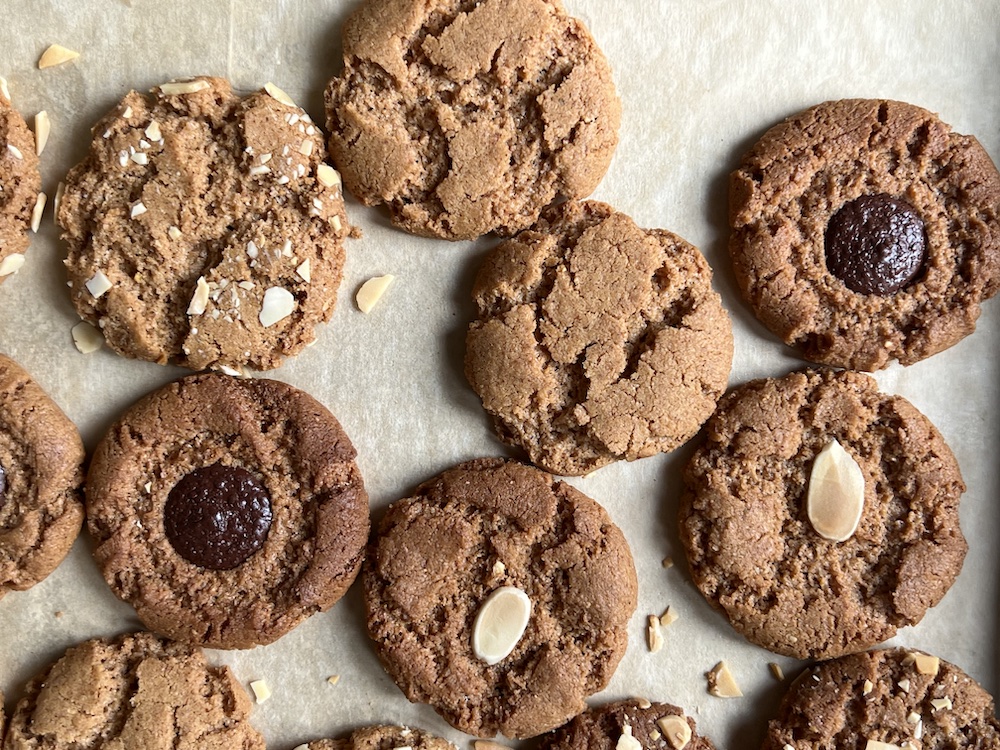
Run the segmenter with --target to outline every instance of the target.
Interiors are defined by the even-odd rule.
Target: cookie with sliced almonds
[[[335,739],[319,739],[298,746],[293,750],[375,750],[381,748],[401,750],[405,748],[412,750],[457,750],[456,746],[446,740],[419,729],[402,726],[384,725],[377,725],[360,728],[354,731],[347,736]]]
[[[457,729],[478,736],[532,737],[561,725],[585,708],[584,699],[605,687],[627,647],[627,624],[636,606],[637,584],[634,564],[624,535],[595,501],[538,469],[504,459],[482,459],[458,465],[421,485],[413,495],[390,506],[370,546],[363,574],[368,628],[383,666],[411,701],[428,703]]]
[[[632,699],[605,704],[588,709],[560,728],[545,735],[541,741],[540,750],[714,750],[714,743],[697,733],[694,720],[686,715],[681,708],[667,703],[652,703],[648,700]]]
[[[32,226],[34,209],[40,199],[41,180],[35,140],[24,119],[12,106],[9,88],[6,81],[0,77],[0,283],[16,272],[24,265],[25,253],[29,244],[29,230]]]
[[[81,317],[101,329],[110,347],[125,356],[162,363],[172,362],[195,369],[229,367],[273,368],[315,340],[314,327],[331,317],[344,263],[343,241],[350,231],[344,211],[339,174],[325,162],[324,136],[305,113],[272,83],[246,97],[237,96],[223,78],[199,78],[162,84],[146,96],[132,91],[94,127],[89,155],[68,173],[56,216],[69,247],[67,263],[73,302]]]
[[[935,656],[902,648],[897,648],[845,656],[805,670],[790,686],[774,719],[770,722],[762,750],[825,750],[829,748],[864,748],[868,750],[957,750],[1000,747],[1000,727],[992,696],[971,677],[957,666]]]
[[[725,396],[706,427],[706,437],[687,466],[679,523],[693,578],[706,598],[749,640],[774,652],[801,658],[825,659],[865,649],[893,636],[899,627],[916,623],[944,596],[960,571],[968,547],[959,526],[959,499],[965,489],[957,462],[942,437],[926,417],[904,398],[881,393],[873,379],[861,373],[806,370],[780,378],[751,381]]]

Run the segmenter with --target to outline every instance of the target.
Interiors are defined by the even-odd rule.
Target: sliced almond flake
[[[869,695],[874,689],[874,685],[871,681],[866,679],[863,684],[862,694],[865,696]]]
[[[149,161],[147,154],[142,152],[135,152],[130,157],[131,161],[141,166],[147,166]]]
[[[129,104],[122,113],[122,117],[125,119],[130,119],[133,114],[133,110]]]
[[[8,143],[7,147],[9,151],[16,159],[21,160],[23,159],[23,154],[14,144]]]
[[[273,98],[281,103],[293,107],[297,106],[288,94],[271,82],[269,82],[264,85],[264,90]]]
[[[53,216],[54,220],[58,221],[58,213],[66,188],[65,183],[61,181],[58,185],[53,202]]]
[[[43,52],[37,63],[39,69],[44,69],[63,64],[79,57],[80,53],[58,44],[52,44]]]
[[[938,674],[940,663],[939,657],[917,652],[912,652],[908,656],[912,656],[917,672],[924,675],[935,676]]]
[[[783,750],[795,750],[794,746],[788,743],[787,743],[783,745]]]
[[[677,620],[679,616],[676,613],[672,607],[668,606],[659,618],[661,626],[668,626]]]
[[[335,169],[326,163],[322,163],[317,166],[316,173],[317,179],[324,187],[338,187],[342,185],[340,173]]]
[[[182,236],[182,232],[178,227],[174,225],[170,225],[167,230],[168,237],[173,240],[177,240]]]
[[[131,218],[136,218],[141,215],[147,212],[147,208],[140,200],[131,206],[130,210],[130,214]]]
[[[334,230],[334,231],[338,232],[341,230],[342,226],[340,218],[336,215],[332,215],[329,219],[329,222]]]
[[[949,710],[953,708],[952,700],[948,697],[941,698],[933,699],[930,702],[935,710]]]
[[[311,155],[313,151],[314,145],[311,140],[304,140],[301,144],[298,150],[300,154],[307,157]]]
[[[295,300],[293,295],[287,290],[281,287],[270,287],[264,293],[260,312],[258,318],[263,327],[268,328],[292,314],[295,308]]]
[[[290,239],[286,239],[282,246],[281,252],[284,257],[292,257],[292,243]]]
[[[917,724],[921,719],[920,715],[915,712],[910,712],[906,718],[907,722],[911,724]]]
[[[119,154],[119,162],[122,167],[127,166],[129,159],[129,155],[127,151],[121,151]]]
[[[727,665],[724,661],[720,661],[708,674],[708,691],[712,696],[725,698],[740,697],[743,695]]]
[[[249,241],[246,248],[246,253],[249,258],[254,259],[258,258],[258,249],[256,245],[253,241]]]
[[[11,102],[11,97],[7,80],[3,77],[0,77],[0,93],[7,102]]]
[[[768,666],[772,674],[777,680],[782,681],[784,680],[784,674],[782,668],[778,663],[774,662],[769,662]]]
[[[31,231],[37,233],[40,226],[42,216],[47,198],[46,194],[44,192],[40,192],[37,197],[32,211],[31,222]]]
[[[257,703],[259,704],[263,703],[271,697],[271,691],[269,686],[265,680],[256,680],[250,682],[250,687],[254,694]]]
[[[275,181],[280,185],[284,185],[290,183],[290,178],[286,175],[282,175]]]
[[[631,724],[624,723],[622,728],[622,732],[616,745],[616,750],[643,750],[641,743],[633,736]]]
[[[368,314],[375,306],[395,278],[392,274],[372,278],[363,283],[356,296],[356,300],[358,307],[362,313]]]
[[[255,165],[250,167],[249,172],[250,176],[257,176],[269,173],[271,170],[269,166],[265,165]]]
[[[331,685],[336,685],[340,680],[340,675],[332,675],[327,678],[327,682]]]
[[[240,288],[248,291],[254,289],[256,285],[253,281],[245,280],[237,283]]]
[[[81,321],[72,328],[71,332],[74,343],[77,349],[84,354],[88,354],[98,350],[104,345],[104,338],[99,329],[96,328],[85,321]]]
[[[151,482],[147,482],[144,486],[144,491],[145,489],[146,493],[151,493],[152,489],[152,484]]]
[[[159,125],[157,121],[153,120],[150,123],[144,131],[144,135],[152,141],[159,141],[162,137],[162,133]]]
[[[0,277],[4,277],[15,273],[24,265],[25,259],[24,255],[19,253],[12,253],[4,258],[0,263]]]
[[[50,134],[51,126],[50,119],[47,111],[43,110],[35,114],[35,133],[36,155],[41,155],[47,143]]]
[[[208,304],[210,288],[208,283],[203,276],[198,279],[195,292],[192,297],[187,310],[187,315],[199,315],[203,314]]]
[[[310,259],[306,258],[296,269],[296,273],[307,283],[311,281],[311,270]]]
[[[261,154],[258,158],[260,164],[265,164],[269,162],[272,158],[272,153],[264,153],[266,154]]]
[[[152,146],[151,145],[148,141],[144,139],[140,139],[139,144],[142,149],[148,149]]]
[[[211,87],[210,83],[203,79],[195,79],[197,80],[179,81],[173,81],[160,85],[159,90],[164,96],[181,95],[193,93],[204,90]]]
[[[899,746],[894,744],[873,740],[867,740],[865,750],[902,750]]]
[[[662,633],[660,626],[659,618],[655,615],[649,615],[647,619],[647,645],[650,653],[656,653],[661,650],[664,642]]]
[[[95,299],[99,298],[109,291],[114,286],[109,278],[100,269],[84,284],[88,290]]]
[[[903,679],[897,681],[897,686],[904,692],[909,692],[911,684],[909,679]]]
[[[657,725],[671,746],[676,750],[683,750],[690,742],[692,735],[691,728],[684,716],[674,714],[661,717],[656,721]]]

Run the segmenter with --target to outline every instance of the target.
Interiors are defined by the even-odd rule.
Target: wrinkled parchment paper
[[[646,226],[670,229],[702,248],[715,271],[715,284],[733,318],[737,349],[730,383],[787,372],[803,365],[757,322],[739,298],[726,254],[726,175],[762,131],[789,114],[829,98],[892,97],[936,111],[959,132],[975,134],[995,159],[1000,159],[1000,4],[993,2],[799,0],[565,0],[568,10],[586,22],[611,62],[623,106],[621,141],[609,172],[596,194]],[[452,244],[410,237],[389,227],[385,212],[349,202],[348,211],[365,236],[349,245],[346,275],[333,321],[320,330],[317,344],[269,375],[307,390],[335,412],[356,445],[375,516],[425,478],[463,459],[504,453],[462,374],[464,332],[473,314],[469,289],[479,262],[496,240]],[[52,135],[42,159],[44,190],[51,196],[66,170],[85,154],[90,125],[133,87],[142,91],[174,77],[199,74],[227,75],[239,89],[251,90],[273,80],[322,123],[322,88],[340,66],[340,26],[359,0],[4,0],[0,66],[16,105],[29,120],[42,108],[51,115]],[[632,544],[640,581],[640,604],[631,624],[631,645],[608,689],[597,700],[640,695],[681,705],[720,748],[756,747],[784,688],[766,667],[773,660],[790,676],[802,665],[747,644],[696,592],[683,563],[676,528],[680,470],[690,447],[669,455],[608,467],[573,483],[605,506]],[[959,665],[995,693],[1000,685],[997,647],[1000,413],[998,386],[1000,302],[988,303],[976,333],[950,350],[908,368],[894,366],[876,376],[884,390],[905,395],[939,427],[959,459],[968,487],[961,513],[971,552],[956,586],[920,625],[901,631],[895,642],[932,651]],[[212,662],[230,664],[242,683],[265,678],[274,695],[253,710],[253,721],[277,750],[373,722],[401,722],[426,727],[468,748],[469,738],[453,731],[426,706],[410,705],[381,669],[364,632],[358,587],[329,612],[315,617],[271,646],[243,652],[209,652]],[[79,426],[90,450],[119,411],[141,395],[182,374],[181,370],[121,359],[106,349],[84,356],[71,344],[70,329],[77,320],[66,294],[61,247],[48,209],[21,271],[0,287],[0,348],[25,366]],[[0,683],[11,709],[25,681],[74,642],[138,626],[130,608],[111,596],[90,556],[91,541],[84,535],[63,565],[41,585],[0,601]],[[723,700],[707,694],[704,673],[723,658],[729,663],[745,697]],[[377,308],[366,317],[352,299],[365,278],[390,272],[398,277]],[[645,618],[671,605],[681,617],[665,631],[665,648],[651,655],[645,645]],[[57,68],[37,70],[39,54],[54,41],[81,52],[79,59]],[[660,566],[668,554],[680,561],[670,570]]]

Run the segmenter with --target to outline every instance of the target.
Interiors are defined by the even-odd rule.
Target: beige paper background
[[[596,196],[631,215],[640,225],[670,229],[703,248],[734,324],[737,350],[730,383],[787,372],[802,364],[754,320],[737,295],[726,253],[726,176],[752,142],[773,122],[821,100],[854,96],[903,99],[937,112],[959,132],[976,134],[995,160],[1000,158],[1000,2],[830,0],[565,0],[569,11],[586,21],[611,62],[624,110],[620,147]],[[318,344],[270,375],[313,393],[337,415],[357,446],[375,515],[422,480],[462,459],[503,453],[462,374],[464,331],[473,314],[468,292],[479,261],[495,240],[450,244],[411,237],[389,228],[385,213],[350,202],[347,210],[365,237],[350,244],[346,274],[334,320],[320,331]],[[248,91],[273,80],[322,122],[322,84],[340,68],[339,28],[358,0],[4,0],[0,73],[8,78],[15,104],[29,119],[42,108],[52,115],[52,136],[42,164],[45,191],[51,196],[63,173],[85,153],[90,125],[130,88],[144,90],[176,76],[221,74]],[[630,649],[601,700],[638,694],[682,705],[719,747],[756,747],[782,690],[766,666],[776,660],[791,675],[800,665],[747,644],[699,597],[682,563],[665,572],[659,563],[666,554],[681,557],[675,523],[680,468],[690,449],[610,468],[571,482],[605,505],[632,545],[640,580],[640,604],[630,628]],[[957,455],[969,488],[961,510],[971,552],[956,586],[919,626],[903,630],[895,642],[930,650],[960,665],[994,693],[1000,685],[997,653],[998,559],[998,359],[1000,303],[988,304],[976,334],[947,352],[906,369],[894,366],[876,376],[885,390],[906,396],[937,424]],[[253,721],[277,750],[372,722],[407,722],[436,731],[465,747],[470,739],[449,729],[427,706],[410,705],[382,671],[364,634],[358,587],[340,603],[270,646],[244,652],[210,652],[211,661],[229,663],[242,683],[264,677],[274,691],[271,700],[254,708]],[[21,362],[78,424],[90,449],[113,418],[138,396],[183,373],[179,369],[123,360],[106,349],[86,357],[75,350],[68,331],[77,320],[66,294],[60,247],[49,209],[23,269],[0,287],[0,349]],[[135,627],[134,614],[110,594],[90,558],[90,541],[84,536],[57,572],[30,591],[0,601],[0,684],[11,708],[26,679],[76,641]],[[725,701],[706,695],[704,673],[720,659],[729,661],[746,697]],[[398,276],[380,306],[366,317],[354,307],[353,296],[363,279],[387,272]],[[649,655],[643,641],[645,617],[671,604],[680,614],[659,654]],[[59,68],[37,71],[37,56],[53,41],[81,51],[80,59]]]

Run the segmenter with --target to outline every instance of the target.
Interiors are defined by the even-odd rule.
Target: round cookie
[[[144,748],[151,750],[264,750],[264,738],[249,724],[250,699],[227,667],[209,667],[201,650],[159,639],[148,633],[138,633],[107,639],[94,639],[71,648],[49,668],[29,683],[10,720],[4,744],[5,750],[33,750],[43,748],[85,748],[95,750],[118,748]]]
[[[34,137],[22,117],[11,105],[6,83],[0,79],[0,283],[23,266],[25,252],[29,244],[28,232],[32,222],[32,215],[41,187],[41,181]]]
[[[338,739],[322,739],[297,746],[294,750],[400,750],[405,747],[411,750],[457,750],[456,746],[445,740],[418,729],[398,726],[379,725],[358,729],[351,733],[349,737]]]
[[[593,191],[607,170],[616,144],[621,111],[608,64],[584,24],[567,15],[560,0],[369,0],[348,19],[343,32],[345,68],[325,90],[330,153],[350,191],[365,205],[387,204],[394,224],[408,232],[452,240],[474,238],[492,231],[508,236],[531,225],[544,207],[560,199],[584,197]]]
[[[360,567],[369,530],[367,495],[354,460],[355,450],[333,415],[312,397],[284,383],[263,379],[238,379],[217,372],[184,378],[140,399],[109,430],[94,453],[86,485],[88,528],[98,544],[94,554],[107,582],[118,596],[133,605],[147,628],[178,640],[216,648],[245,648],[274,641],[309,616],[332,606],[352,583]]]
[[[1000,173],[975,138],[957,134],[927,110],[900,102],[856,99],[822,103],[771,127],[743,159],[730,181],[730,249],[739,286],[758,317],[768,328],[812,361],[868,371],[884,367],[894,358],[908,365],[952,346],[974,330],[982,300],[992,297],[1000,287]]]
[[[897,748],[901,750],[958,750],[1000,747],[1000,724],[997,720],[993,698],[963,671],[948,662],[920,652],[892,649],[846,656],[808,669],[797,678],[782,701],[777,717],[770,722],[762,750],[818,750],[837,747]]]
[[[961,569],[967,547],[959,526],[959,498],[965,489],[956,460],[935,427],[905,399],[880,393],[873,378],[855,372],[805,371],[774,379],[752,381],[728,394],[706,426],[706,442],[694,453],[684,473],[686,488],[681,504],[680,531],[693,577],[701,592],[748,640],[775,652],[799,658],[825,659],[867,648],[894,635],[898,627],[915,623],[944,596]],[[842,507],[850,507],[849,498],[863,499],[855,529],[840,542],[823,521],[819,500],[808,501],[810,490],[823,491],[820,453],[839,444],[849,461],[837,465],[845,476],[852,462],[863,480],[863,494],[850,494],[850,482],[840,483]]]
[[[79,532],[84,516],[81,488],[83,480],[84,447],[76,427],[25,370],[8,357],[0,355],[0,597],[13,590],[27,589],[48,576],[66,556]]]
[[[629,217],[600,202],[568,202],[547,211],[534,227],[501,244],[484,262],[473,287],[480,318],[471,325],[467,337],[466,376],[494,420],[500,439],[526,450],[532,461],[553,474],[581,475],[619,459],[633,460],[672,450],[691,438],[710,415],[725,389],[734,351],[730,321],[711,285],[711,269],[697,249],[668,231],[639,229]]]
[[[634,738],[643,750],[714,750],[714,746],[708,739],[697,735],[695,721],[685,716],[683,710],[673,705],[634,699],[610,703],[588,709],[563,726],[543,736],[539,746],[540,750],[611,750],[636,746],[621,739],[625,736]]]
[[[368,629],[382,664],[410,700],[428,703],[458,730],[478,736],[532,737],[560,725],[585,708],[583,699],[606,686],[627,646],[627,624],[637,604],[637,578],[627,541],[602,508],[579,491],[534,468],[501,459],[481,459],[461,464],[422,484],[412,496],[391,505],[372,542],[363,575]],[[501,589],[507,593],[518,589],[531,605],[525,629],[507,656],[481,648],[482,639],[501,618],[479,617]]]
[[[233,93],[228,82],[217,78],[199,78],[155,87],[151,97],[131,92],[95,126],[89,155],[68,174],[56,216],[69,246],[67,264],[73,303],[81,317],[101,329],[110,347],[123,356],[163,363],[172,362],[194,369],[229,367],[273,368],[315,340],[314,326],[331,318],[344,262],[343,240],[349,232],[337,172],[324,163],[323,135],[283,93],[271,85],[242,99]]]

